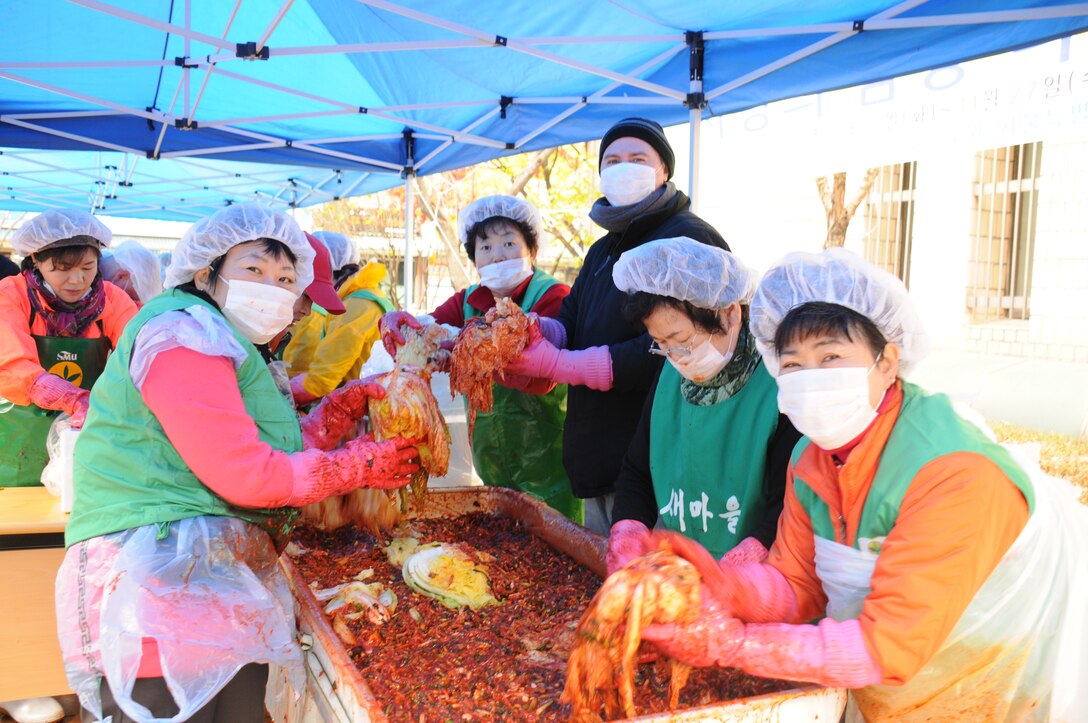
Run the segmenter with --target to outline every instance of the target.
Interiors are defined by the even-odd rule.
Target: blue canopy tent
[[[163,218],[188,218],[253,195],[291,207],[389,188],[413,176],[458,168],[504,155],[597,138],[612,122],[634,114],[669,125],[690,121],[693,159],[689,190],[698,203],[699,120],[787,98],[899,76],[1069,35],[1088,28],[1088,4],[1041,0],[825,0],[736,3],[664,0],[504,0],[110,0],[0,0],[0,172],[0,209],[34,210],[81,201],[105,213]],[[98,153],[51,156],[16,149]]]

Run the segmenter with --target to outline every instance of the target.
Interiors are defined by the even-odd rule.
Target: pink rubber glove
[[[759,563],[765,560],[769,552],[760,541],[753,537],[747,537],[723,556],[718,565],[738,565]]]
[[[599,346],[577,351],[558,349],[540,335],[526,347],[518,358],[504,369],[504,373],[523,376],[548,379],[555,382],[584,386],[600,391],[608,391],[612,386],[612,370],[610,353],[607,346]]]
[[[423,329],[420,323],[411,313],[403,311],[391,311],[382,316],[379,323],[379,330],[383,345],[388,353],[395,359],[398,346],[404,345],[406,341],[401,333],[401,327],[406,325],[417,330]]]
[[[331,392],[301,420],[304,449],[333,450],[350,434],[356,429],[358,422],[368,412],[368,399],[373,398],[383,398],[386,390],[379,384],[371,383],[364,380],[354,380]]]
[[[644,523],[631,519],[617,521],[611,528],[608,543],[606,559],[607,574],[610,575],[628,564],[631,560],[640,557],[651,549],[652,539],[649,529]]]
[[[307,374],[300,374],[290,379],[290,387],[295,405],[298,407],[303,407],[317,400],[319,398],[305,389],[304,382]]]
[[[43,409],[66,412],[71,418],[73,428],[81,428],[86,416],[89,400],[89,392],[56,375],[48,373],[43,373],[35,379],[30,388],[28,395],[32,403]]]
[[[798,607],[796,594],[783,574],[771,565],[764,563],[736,565],[726,563],[721,565],[697,542],[671,531],[654,531],[653,547],[657,547],[661,539],[667,539],[672,550],[695,566],[703,582],[704,596],[713,597],[723,610],[746,622],[797,622]]]
[[[332,496],[345,494],[359,488],[368,487],[388,490],[403,487],[411,482],[411,475],[419,470],[418,451],[413,445],[415,440],[396,438],[376,443],[368,439],[356,439],[348,441],[343,448],[328,452],[312,450],[290,455],[293,475],[293,490],[287,501],[288,506],[304,506]]]
[[[643,639],[654,643],[665,655],[699,667],[715,665],[739,668],[750,674],[765,677],[811,682],[830,687],[861,688],[882,683],[883,673],[868,651],[859,622],[855,619],[841,622],[826,618],[816,625],[762,624],[744,625],[713,605],[704,606],[697,621],[688,625],[651,625],[643,631]]]

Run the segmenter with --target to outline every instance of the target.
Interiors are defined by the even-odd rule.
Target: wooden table
[[[64,555],[63,534],[69,515],[60,511],[60,498],[50,495],[44,487],[0,488],[0,701],[31,697],[62,695],[71,693],[64,674],[56,627],[54,592],[55,578]]]

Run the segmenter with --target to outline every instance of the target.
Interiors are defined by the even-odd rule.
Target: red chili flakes
[[[462,542],[495,558],[487,563],[493,593],[502,603],[477,610],[452,610],[407,588],[398,569],[388,563],[381,543],[368,532],[346,526],[330,533],[300,526],[292,539],[310,551],[292,560],[306,581],[324,589],[345,581],[363,569],[374,568],[374,580],[383,582],[399,596],[396,611],[386,625],[374,626],[362,619],[348,624],[360,644],[347,652],[393,723],[461,721],[566,721],[570,708],[558,702],[566,678],[566,663],[577,623],[601,582],[594,574],[530,533],[515,519],[474,512],[454,519],[411,520],[409,533],[425,544],[431,542]],[[731,669],[694,670],[680,697],[684,708],[787,689],[791,683],[759,679]],[[652,665],[641,665],[637,675],[636,703],[640,713],[664,712],[669,679]]]

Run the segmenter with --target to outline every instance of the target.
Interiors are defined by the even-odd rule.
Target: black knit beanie
[[[658,153],[665,165],[668,179],[672,177],[675,158],[673,150],[666,137],[662,126],[653,120],[641,118],[627,118],[618,122],[609,129],[601,139],[599,155],[599,169],[603,161],[603,157],[609,145],[619,138],[632,137],[645,141]]]

